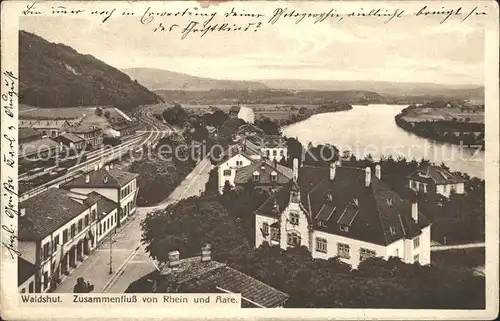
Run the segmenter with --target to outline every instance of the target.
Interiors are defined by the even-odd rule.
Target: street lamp
[[[112,245],[114,241],[113,240],[113,232],[111,232],[110,239],[110,249],[109,266],[109,273],[110,275],[113,274],[112,263]]]

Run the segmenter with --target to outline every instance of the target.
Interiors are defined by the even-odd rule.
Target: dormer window
[[[260,173],[257,171],[255,171],[252,175],[253,181],[259,181],[260,177]]]
[[[340,225],[340,231],[347,232],[349,231],[349,226],[345,225]]]
[[[390,228],[390,233],[391,235],[395,235],[396,233],[396,228],[392,226],[390,226],[389,230]]]
[[[293,225],[298,225],[299,223],[299,213],[297,212],[290,212],[290,223]]]
[[[328,202],[332,202],[333,200],[333,195],[331,193],[327,193],[326,198],[326,199]]]
[[[393,202],[392,198],[388,198],[387,200],[386,198],[386,202],[389,207],[392,207],[393,203]]]
[[[271,174],[271,181],[276,182],[277,180],[277,172],[273,171]]]

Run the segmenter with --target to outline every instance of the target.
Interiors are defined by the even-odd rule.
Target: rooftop
[[[69,133],[64,133],[59,136],[58,138],[62,138],[74,143],[80,142],[85,140],[81,137],[71,132],[67,132]]]
[[[118,205],[117,203],[110,199],[94,191],[90,193],[89,193],[86,201],[89,205],[92,204],[97,204],[98,219],[100,219],[114,210],[117,209]]]
[[[420,181],[427,181],[432,182],[436,184],[450,184],[463,183],[467,181],[464,178],[452,173],[445,169],[441,167],[433,165],[426,165],[421,168],[417,171],[409,175],[409,178]]]
[[[288,299],[288,295],[256,279],[234,269],[222,263],[211,260],[207,262],[202,262],[200,257],[191,257],[193,258],[181,259],[179,267],[174,271],[167,266],[161,269],[161,272],[155,270],[130,285],[126,292],[143,293],[166,293],[170,292],[170,285],[175,284],[179,286],[179,291],[190,293],[219,293],[224,292],[237,293],[241,293],[242,297],[242,306],[247,307],[263,307],[267,308],[278,307]],[[155,291],[153,291],[153,284],[156,283]]]
[[[86,182],[86,175],[83,175],[77,178],[65,185],[65,187],[69,188],[78,187],[102,187],[117,188],[122,187],[126,185],[138,176],[139,174],[122,171],[115,169],[110,169],[103,168],[93,171],[87,174],[89,177],[89,183]]]
[[[75,133],[88,133],[98,131],[102,130],[101,129],[101,128],[94,126],[80,125],[76,125],[78,126],[74,126],[67,128],[68,132]]]
[[[42,152],[54,149],[59,147],[59,143],[49,138],[42,138],[40,139],[39,139],[24,143],[19,145],[19,147],[20,155],[23,156],[38,152]]]
[[[20,141],[30,138],[35,137],[41,137],[43,133],[38,130],[31,128],[19,128],[18,133],[18,137]]]
[[[36,269],[35,265],[26,260],[20,256],[18,258],[18,287],[36,273]]]
[[[304,166],[299,169],[298,185],[292,181],[286,185],[257,209],[256,214],[265,216],[278,217],[279,213],[289,204],[290,193],[294,187],[300,191],[300,202],[310,221],[315,225],[317,230],[322,230],[326,232],[384,246],[404,237],[411,238],[420,234],[423,227],[427,226],[431,223],[419,212],[418,223],[414,222],[411,216],[411,204],[403,199],[372,173],[370,186],[365,187],[365,173],[363,169],[347,167],[337,167],[334,180],[329,180],[329,168]],[[341,230],[340,226],[348,226],[348,231]]]
[[[259,180],[255,183],[267,185],[275,183],[279,185],[285,184],[289,182],[292,178],[292,170],[277,163],[275,168],[271,161],[265,160],[261,160],[250,165],[242,168],[237,169],[234,182],[237,184],[242,184],[248,182],[249,180],[253,180],[254,173],[259,172]],[[277,180],[272,182],[271,176],[273,172],[276,173]]]
[[[20,120],[19,122],[19,126],[22,127],[28,127],[38,129],[48,129],[57,128],[59,129],[66,126],[70,126],[67,120],[63,119],[43,120],[39,119],[37,120]]]
[[[19,240],[24,241],[33,241],[40,240],[54,232],[69,221],[83,212],[90,207],[86,204],[82,204],[71,197],[72,193],[62,189],[54,188],[49,189],[22,202],[19,205],[20,210],[25,208],[25,215],[19,217]]]

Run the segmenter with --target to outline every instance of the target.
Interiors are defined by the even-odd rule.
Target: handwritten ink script
[[[277,7],[261,12],[251,12],[234,7],[225,9],[219,8],[209,8],[187,7],[181,10],[158,10],[151,6],[145,8],[131,4],[126,9],[114,7],[96,10],[80,7],[76,4],[67,3],[46,8],[35,2],[28,5],[21,13],[25,16],[52,15],[63,16],[81,16],[86,15],[97,18],[103,24],[120,17],[136,17],[138,22],[155,33],[170,33],[179,35],[182,40],[194,36],[204,37],[210,34],[221,33],[254,33],[266,27],[272,27],[284,22],[299,24],[331,22],[338,23],[351,19],[369,19],[387,23],[407,17],[433,18],[436,23],[443,24],[450,20],[457,19],[462,22],[475,17],[487,15],[487,6],[455,7],[448,7],[432,5],[422,5],[418,9],[410,10],[402,8],[395,8],[389,9],[380,7],[370,8],[361,7],[355,10],[346,12],[333,8],[320,12],[313,12],[301,11],[285,7]]]
[[[2,127],[2,172],[10,169],[15,170],[15,165],[17,158],[17,153],[15,144],[17,136],[17,131],[15,126],[8,124],[8,120],[16,120],[16,108],[18,99],[17,86],[18,79],[12,71],[5,71],[2,75],[3,81],[2,96],[1,94],[2,104],[3,119],[8,126]],[[11,259],[17,256],[21,255],[17,248],[17,237],[15,229],[12,223],[18,216],[17,205],[16,200],[17,196],[16,189],[16,180],[11,176],[7,175],[5,179],[2,175],[2,207],[3,211],[2,224],[2,244],[8,252]]]

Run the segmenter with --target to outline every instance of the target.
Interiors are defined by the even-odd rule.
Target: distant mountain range
[[[155,103],[162,101],[160,97],[141,85],[119,70],[89,55],[80,54],[72,48],[63,44],[52,43],[34,34],[23,31],[19,31],[19,45],[20,103],[45,108],[49,108],[97,105],[112,105],[125,110],[129,110],[139,105]]]
[[[263,90],[268,88],[260,82],[248,81],[222,80],[198,77],[166,70],[150,68],[133,68],[129,69],[122,69],[126,74],[151,90],[173,90],[196,91],[221,90]]]
[[[460,99],[484,99],[484,87],[476,86],[445,85],[428,83],[407,83],[372,81],[350,81],[328,80],[311,80],[275,79],[252,81],[222,80],[192,76],[187,74],[152,68],[134,68],[122,70],[127,74],[151,90],[172,91],[198,91],[221,90],[269,90],[273,89],[299,91],[362,91],[375,92],[386,97],[394,98],[418,96],[427,96]]]

